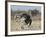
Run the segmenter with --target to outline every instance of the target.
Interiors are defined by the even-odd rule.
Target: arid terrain
[[[28,30],[40,30],[41,28],[41,17],[39,16],[33,16],[32,19],[32,23],[29,28]],[[15,19],[11,20],[11,31],[23,31],[25,30],[21,29],[21,25],[19,24],[21,24],[19,20],[19,22],[16,21],[20,19],[17,19],[13,20]]]

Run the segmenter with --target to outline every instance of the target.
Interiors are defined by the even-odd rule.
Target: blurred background
[[[32,19],[32,23],[30,27],[29,26],[30,29],[28,30],[40,30],[41,28],[41,6],[23,6],[15,5],[11,5],[11,31],[21,31],[20,27],[22,27],[18,24],[20,23],[15,21],[17,20],[18,21],[20,19],[15,19],[17,15],[18,17],[22,15],[20,14],[24,14],[25,13],[33,17],[31,17]]]

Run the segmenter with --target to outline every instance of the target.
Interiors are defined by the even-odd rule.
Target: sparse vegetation
[[[41,28],[41,12],[40,12],[36,9],[33,10],[23,11],[20,10],[14,11],[11,10],[11,17],[12,15],[11,20],[11,31],[22,31],[20,28],[20,24],[19,26],[20,22],[17,22],[15,21],[20,19],[14,19],[14,15],[15,16],[17,15],[15,14],[20,15],[24,13],[31,15],[30,14],[32,15],[32,23],[30,27],[29,26],[30,29],[28,30],[40,30]]]

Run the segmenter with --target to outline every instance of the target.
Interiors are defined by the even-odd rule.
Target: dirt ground
[[[41,20],[39,20],[39,17],[35,18],[34,16],[32,19],[32,23],[29,28],[29,30],[40,30],[41,28]],[[11,31],[25,31],[21,29],[21,27],[20,22],[16,22],[17,18],[16,20],[11,20]]]

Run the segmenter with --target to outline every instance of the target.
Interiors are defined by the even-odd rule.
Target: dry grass
[[[36,18],[34,17],[32,18],[32,23],[31,26],[29,27],[29,30],[40,30],[41,29],[41,20],[39,20],[40,17],[39,16],[37,17]],[[16,22],[16,20],[18,20],[17,18],[16,20],[11,20],[11,31],[22,31],[22,29],[21,29],[20,21],[19,22]],[[35,19],[34,19],[35,18]]]

